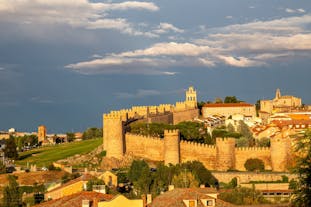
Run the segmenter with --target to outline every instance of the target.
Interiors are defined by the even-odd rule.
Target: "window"
[[[190,200],[189,203],[189,207],[196,207],[196,203],[195,200]]]
[[[201,199],[201,203],[202,202],[204,206],[208,207],[215,206],[215,199]]]
[[[206,206],[214,206],[214,204],[213,200],[207,200],[206,202]]]

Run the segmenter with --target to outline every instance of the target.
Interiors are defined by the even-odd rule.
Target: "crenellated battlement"
[[[220,137],[221,138],[216,138],[216,143],[230,143],[235,142],[235,138],[227,137],[222,138]]]
[[[158,137],[149,136],[139,135],[141,134],[126,133],[126,136],[134,137],[140,139],[152,140],[157,141],[163,141],[163,139]]]
[[[183,145],[187,145],[189,148],[194,147],[200,147],[208,149],[216,149],[216,146],[214,145],[210,145],[202,143],[198,143],[184,140],[180,141],[180,144]]]
[[[178,136],[179,132],[179,129],[167,129],[169,130],[164,130],[164,134],[170,135],[168,134],[176,135],[177,134]]]
[[[121,120],[121,118],[120,114],[116,113],[111,113],[109,114],[104,114],[103,117],[105,119],[110,119]]]
[[[270,151],[270,148],[268,147],[239,147],[234,149],[237,151],[248,151],[255,152],[266,151]]]
[[[132,106],[132,110],[135,111],[142,110],[146,110],[147,108],[147,106]]]

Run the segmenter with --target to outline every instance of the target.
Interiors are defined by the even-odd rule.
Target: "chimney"
[[[96,196],[93,200],[93,205],[94,207],[98,207],[98,204],[99,200]]]
[[[82,207],[90,207],[90,201],[88,200],[82,200]]]
[[[174,190],[174,185],[169,185],[168,187],[168,191],[170,191]]]
[[[143,207],[146,207],[147,205],[147,201],[146,196],[147,195],[143,194],[141,196],[143,203]]]
[[[152,203],[152,194],[147,194],[147,205],[151,203]]]

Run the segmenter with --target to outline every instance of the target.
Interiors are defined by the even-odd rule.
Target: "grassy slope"
[[[102,139],[98,138],[100,139],[94,139],[78,142],[68,143],[57,145],[52,146],[44,147],[37,149],[20,153],[19,156],[21,160],[14,162],[18,165],[26,166],[28,161],[29,164],[36,164],[38,167],[47,166],[53,162],[77,154],[85,154],[91,151],[97,147],[102,144]]]

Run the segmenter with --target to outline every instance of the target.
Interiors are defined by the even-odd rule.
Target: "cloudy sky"
[[[246,102],[255,103],[257,99],[272,98],[276,88],[280,88],[282,93],[302,97],[304,103],[311,104],[311,5],[310,0],[233,0],[158,0],[154,1],[54,0],[0,0],[0,131],[13,127],[20,131],[34,131],[40,123],[46,125],[49,133],[73,131],[81,131],[91,126],[100,127],[102,114],[114,109],[128,108],[132,105],[154,105],[164,103],[173,103],[184,99],[184,91],[190,84],[197,88],[199,100],[204,101],[233,94]]]

